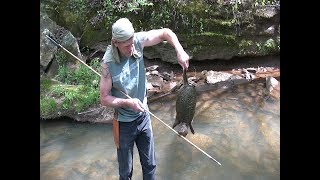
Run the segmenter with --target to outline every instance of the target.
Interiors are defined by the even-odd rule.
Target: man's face
[[[131,38],[126,41],[122,42],[119,42],[115,40],[114,41],[115,46],[118,47],[118,48],[120,52],[123,56],[130,57],[132,55],[133,51],[133,35]]]

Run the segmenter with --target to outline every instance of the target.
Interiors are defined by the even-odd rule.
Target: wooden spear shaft
[[[189,140],[183,136],[182,136],[175,130],[159,118],[147,109],[143,107],[143,109],[149,113],[162,123],[171,130],[190,144],[200,151],[209,158],[214,161],[221,166],[221,163],[219,162],[203,150]],[[57,43],[57,42],[47,35],[45,36],[53,43],[57,46],[61,48],[72,56],[79,61],[84,65],[94,72],[99,76],[101,77],[101,74],[100,74],[91,67],[84,62],[79,58],[66,49],[61,45]],[[115,88],[128,98],[131,99],[133,99],[132,98],[121,90],[117,88]]]

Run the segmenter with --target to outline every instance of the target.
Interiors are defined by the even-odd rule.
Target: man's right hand
[[[137,112],[142,111],[140,112],[144,112],[144,107],[142,103],[139,99],[135,98],[130,98],[132,99],[127,99],[127,103],[126,103],[128,107],[132,109],[133,111]]]

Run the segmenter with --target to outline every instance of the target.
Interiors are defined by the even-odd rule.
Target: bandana
[[[134,33],[134,29],[131,22],[126,18],[121,18],[114,23],[112,27],[112,38],[120,42],[123,42],[127,40],[132,37]]]
[[[115,22],[112,27],[112,38],[120,42],[122,42],[126,41],[131,38],[134,34],[134,29],[131,22],[126,18],[121,18]],[[120,63],[120,58],[118,50],[116,46],[111,42],[111,50],[113,59],[117,62]],[[133,47],[133,53],[134,57],[137,57],[137,52],[135,47]]]

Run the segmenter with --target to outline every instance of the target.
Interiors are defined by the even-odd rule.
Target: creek
[[[261,179],[276,180],[280,179],[280,99],[266,98],[264,94],[265,88],[265,81],[253,81],[246,84],[237,85],[227,89],[220,88],[213,91],[206,91],[199,93],[193,123],[195,134],[190,133],[185,137],[222,164],[220,166],[173,132],[151,115],[154,135],[157,164],[156,179],[179,179],[183,180],[204,179],[213,179],[226,180],[235,179],[239,180],[252,179]],[[40,179],[47,179],[118,179],[118,166],[115,146],[113,140],[111,124],[87,123],[76,122],[66,118],[55,120],[40,120]],[[149,104],[150,111],[171,127],[175,119],[175,96],[168,96]],[[134,165],[133,176],[135,180],[142,179],[142,173],[138,153],[135,146],[133,161]]]

